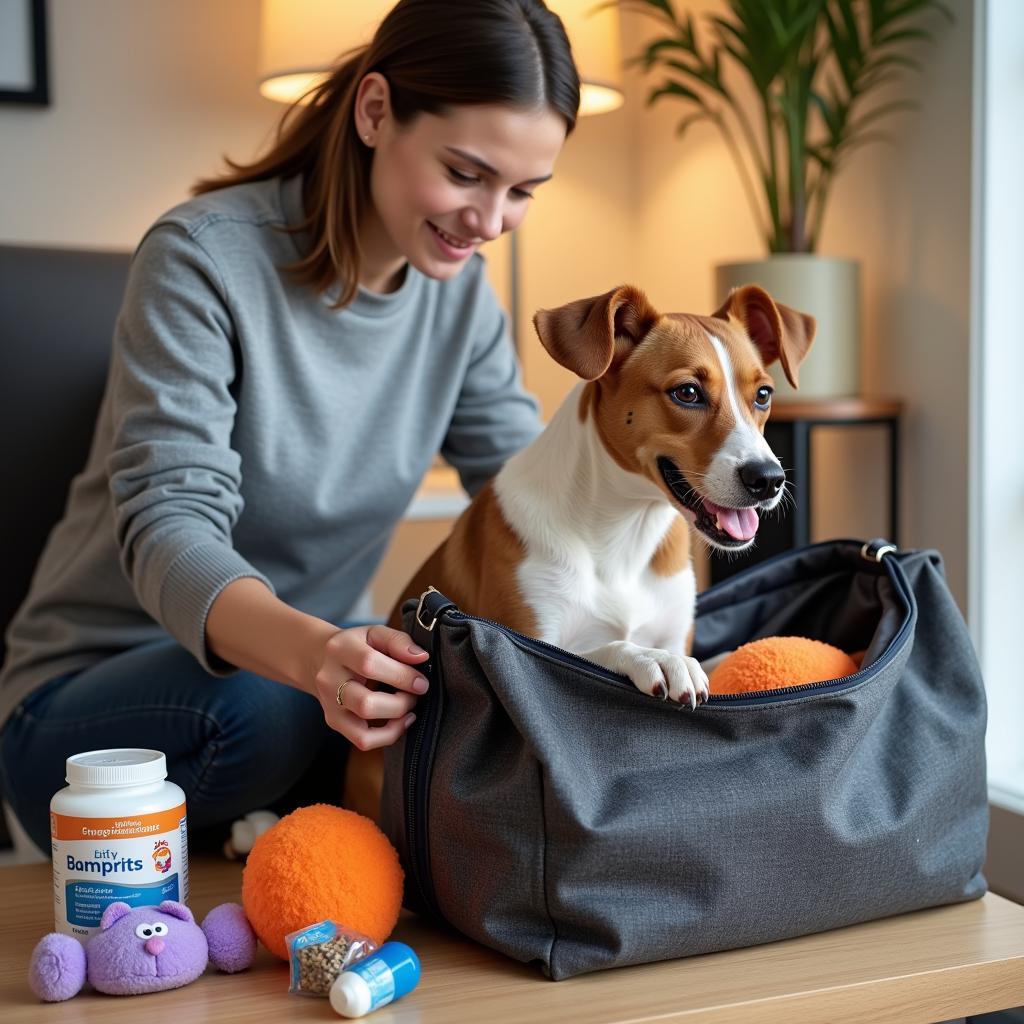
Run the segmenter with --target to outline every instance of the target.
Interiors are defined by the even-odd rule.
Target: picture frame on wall
[[[46,0],[0,0],[0,103],[9,103],[45,106],[50,103],[47,58],[46,29]]]

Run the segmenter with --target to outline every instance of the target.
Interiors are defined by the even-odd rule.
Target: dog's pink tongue
[[[716,517],[720,528],[735,540],[745,541],[749,540],[755,536],[759,523],[759,518],[754,508],[725,508],[705,500],[705,505],[710,514]]]

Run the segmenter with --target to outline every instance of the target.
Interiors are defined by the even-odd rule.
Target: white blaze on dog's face
[[[557,359],[590,381],[581,400],[580,416],[590,417],[606,449],[623,469],[642,475],[662,491],[712,546],[739,551],[754,542],[761,512],[774,508],[782,499],[786,475],[762,435],[771,406],[772,382],[764,367],[778,357],[795,387],[797,368],[813,341],[814,319],[775,303],[762,289],[752,286],[737,290],[714,316],[657,313],[637,288],[621,288],[601,297],[537,315],[537,326],[543,342]]]

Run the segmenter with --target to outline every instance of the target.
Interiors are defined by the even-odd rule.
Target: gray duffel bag
[[[406,867],[406,904],[519,961],[537,962],[556,981],[594,970],[757,944],[983,895],[987,821],[984,688],[965,624],[947,588],[939,555],[836,540],[781,555],[731,577],[699,596],[694,656],[703,658],[765,635],[800,635],[821,639],[849,651],[866,650],[860,672],[837,680],[757,694],[717,696],[693,712],[642,694],[626,680],[576,656],[467,614],[433,591],[405,608],[405,627],[431,654],[431,686],[405,739],[387,751],[382,820]]]

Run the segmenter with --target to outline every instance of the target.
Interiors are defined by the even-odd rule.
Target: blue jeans
[[[226,679],[209,675],[189,652],[169,638],[126,651],[79,672],[56,679],[28,697],[12,714],[0,735],[0,771],[4,796],[34,843],[50,853],[49,802],[54,793],[65,786],[65,758],[77,753],[102,748],[139,747],[161,750],[167,757],[168,777],[185,791],[191,846],[220,846],[233,820],[256,808],[271,808],[281,813],[312,802],[341,803],[348,742],[326,725],[320,703],[308,694],[242,670]]]

